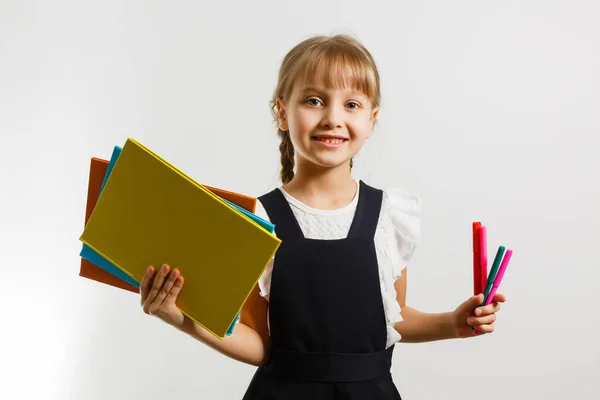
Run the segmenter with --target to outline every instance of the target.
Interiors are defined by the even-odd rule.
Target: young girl
[[[141,301],[144,311],[157,317],[231,358],[259,367],[243,399],[312,399],[401,399],[390,374],[392,352],[396,342],[419,342],[475,336],[474,329],[483,334],[492,332],[500,303],[505,301],[504,295],[496,294],[492,304],[480,307],[484,295],[473,296],[449,313],[423,313],[405,305],[407,277],[406,267],[419,240],[419,204],[415,198],[399,190],[381,191],[351,177],[352,160],[370,136],[378,114],[380,87],[378,71],[370,53],[359,43],[343,34],[332,37],[315,37],[298,44],[283,60],[272,104],[280,138],[282,186],[260,197],[256,214],[276,224],[276,234],[283,241],[245,305],[232,335],[220,341],[183,315],[175,304],[184,281],[178,270],[165,265],[157,272],[151,266],[141,283]]]

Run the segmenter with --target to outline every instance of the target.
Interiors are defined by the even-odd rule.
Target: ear
[[[289,127],[287,119],[287,112],[285,108],[285,106],[281,98],[276,100],[277,114],[279,129],[283,131],[288,131]]]
[[[379,111],[379,107],[377,107],[372,110],[372,111],[370,119],[371,125],[371,132],[370,132],[368,137],[366,138],[369,138],[371,134],[374,127],[375,122],[376,122]]]
[[[377,107],[372,110],[371,119],[371,123],[373,128],[373,126],[378,116],[379,111],[379,107]]]

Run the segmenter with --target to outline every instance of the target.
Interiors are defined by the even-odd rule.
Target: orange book
[[[255,213],[257,199],[253,197],[229,191],[222,189],[217,188],[206,185],[202,185],[216,195],[242,208],[251,213]]]
[[[85,220],[86,225],[101,193],[102,184],[108,169],[109,161],[100,158],[92,157],[90,165]],[[81,257],[80,276],[135,293],[140,293],[138,288],[125,281],[85,259]],[[252,213],[255,213],[257,199],[253,197],[214,187],[202,185],[216,195]]]
[[[95,206],[100,194],[102,184],[108,168],[109,161],[93,157],[90,164],[87,199],[85,217],[85,225],[89,219]],[[126,290],[137,293],[139,293],[139,289],[115,276],[87,260],[82,257],[81,260],[79,276],[83,277]]]

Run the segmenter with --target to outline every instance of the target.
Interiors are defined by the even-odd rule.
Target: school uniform
[[[393,285],[411,256],[419,240],[419,204],[416,198],[399,191],[382,191],[357,180],[357,194],[350,204],[340,210],[318,210],[310,208],[292,197],[280,187],[260,197],[256,213],[275,224],[276,234],[283,242],[259,282],[261,293],[269,302],[269,326],[272,344],[269,363],[257,369],[243,400],[343,399],[348,400],[401,399],[390,372],[394,344],[401,338],[393,324],[402,320]]]

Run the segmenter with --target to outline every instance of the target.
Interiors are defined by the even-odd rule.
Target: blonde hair
[[[333,36],[317,36],[302,41],[289,51],[283,60],[279,72],[278,81],[271,102],[271,108],[275,121],[278,122],[276,104],[277,100],[287,101],[296,82],[307,84],[323,83],[329,88],[337,88],[351,87],[356,90],[363,92],[370,100],[372,107],[378,107],[380,103],[380,80],[378,70],[373,58],[367,49],[357,40],[347,35],[340,34]],[[280,159],[281,165],[280,178],[284,185],[294,178],[295,155],[294,148],[287,131],[283,131],[278,127],[277,131],[281,141],[279,148],[281,155]],[[349,166],[352,167],[352,159]]]

